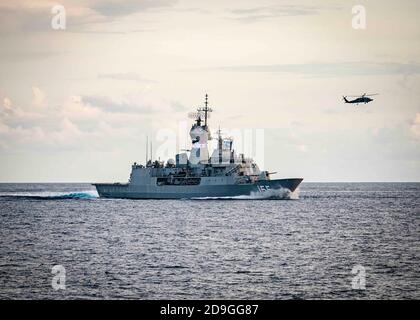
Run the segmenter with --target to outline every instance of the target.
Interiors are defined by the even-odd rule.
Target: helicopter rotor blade
[[[367,94],[365,93],[361,95],[346,95],[346,97],[360,97],[358,98],[362,97],[371,96],[379,95],[378,93],[374,94]]]

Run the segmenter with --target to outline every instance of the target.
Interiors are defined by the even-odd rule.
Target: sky
[[[420,1],[362,0],[230,1],[170,0],[107,1],[103,0],[45,1],[1,0],[0,5],[0,182],[98,182],[127,181],[132,162],[144,163],[146,136],[153,142],[154,157],[164,160],[175,155],[162,151],[166,142],[176,139],[176,149],[189,148],[187,134],[191,124],[188,113],[203,105],[204,94],[208,93],[213,112],[209,122],[213,135],[220,126],[225,134],[239,133],[239,137],[263,132],[263,144],[257,148],[260,167],[276,173],[275,178],[301,177],[308,181],[420,181],[420,24],[418,20]],[[342,95],[379,93],[370,104],[356,106],[342,103]],[[53,28],[52,21],[58,14],[52,10],[57,3],[65,9],[65,29]],[[365,9],[365,25],[360,12],[353,9],[359,5]]]

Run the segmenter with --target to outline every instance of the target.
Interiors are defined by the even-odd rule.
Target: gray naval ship
[[[109,198],[154,199],[180,199],[203,198],[245,198],[249,196],[256,198],[276,198],[279,194],[291,193],[299,186],[303,178],[271,179],[269,171],[261,171],[258,166],[253,160],[235,152],[232,138],[223,138],[219,129],[217,139],[217,147],[209,158],[208,141],[212,139],[208,123],[209,113],[213,111],[208,105],[208,97],[206,93],[204,107],[200,108],[189,116],[195,119],[190,131],[192,146],[189,156],[185,153],[176,154],[175,160],[170,159],[165,163],[161,161],[149,159],[146,154],[146,165],[136,163],[132,165],[130,177],[128,183],[93,183],[100,197]]]

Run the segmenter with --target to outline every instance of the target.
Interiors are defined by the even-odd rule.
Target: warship
[[[266,198],[277,197],[285,192],[290,194],[296,190],[303,179],[301,178],[271,179],[269,171],[262,171],[253,160],[235,152],[232,138],[223,138],[220,129],[217,132],[217,147],[209,157],[208,141],[212,139],[208,122],[210,114],[213,110],[208,106],[208,96],[206,93],[204,107],[199,108],[189,115],[195,120],[189,132],[191,138],[192,148],[186,152],[177,154],[174,159],[169,159],[166,163],[159,160],[148,159],[147,150],[145,165],[134,163],[131,168],[131,173],[128,183],[93,183],[100,197],[107,198],[152,199],[180,199],[203,198],[241,198],[249,196]]]

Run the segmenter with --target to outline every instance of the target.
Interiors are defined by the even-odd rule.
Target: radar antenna
[[[204,113],[200,111],[195,111],[197,112],[190,112],[188,113],[188,117],[191,119],[197,120],[199,118],[204,118]]]
[[[204,117],[204,113],[200,111],[195,111],[197,112],[190,112],[188,115],[188,117],[195,120],[197,124],[197,126],[201,126],[201,122],[203,117]]]

